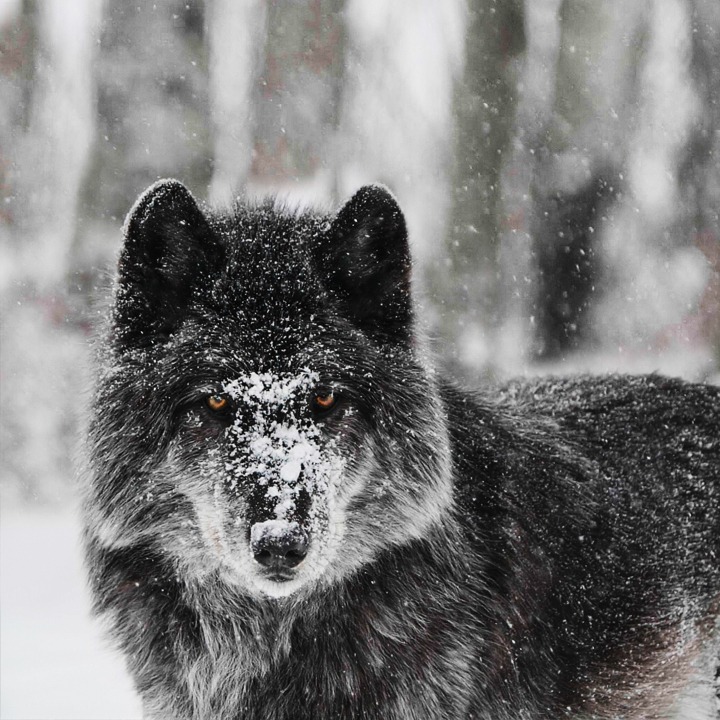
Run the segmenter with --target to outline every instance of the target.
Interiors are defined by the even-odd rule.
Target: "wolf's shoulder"
[[[597,376],[554,377],[514,380],[479,393],[448,387],[444,395],[454,448],[463,465],[463,475],[477,475],[477,465],[511,466],[512,474],[519,477],[529,474],[535,477],[544,465],[550,473],[582,479],[605,478],[604,483],[638,486],[665,481],[685,485],[700,482],[716,483],[720,478],[720,387],[656,375],[606,375]]]
[[[499,387],[493,398],[497,407],[518,415],[547,417],[569,432],[592,438],[604,445],[632,443],[642,441],[652,444],[665,443],[672,447],[681,437],[687,443],[693,440],[720,454],[720,388],[713,385],[688,382],[680,379],[651,374],[634,376],[629,375],[583,376],[561,378],[551,377],[532,380],[516,380]]]
[[[534,434],[549,429],[567,439],[582,441],[590,439],[602,445],[625,445],[643,440],[653,444],[665,442],[675,445],[681,437],[686,443],[693,438],[720,456],[720,387],[657,375],[658,374],[548,377],[511,380],[501,385],[486,388],[480,393],[447,386],[445,394],[451,424],[459,425],[462,433],[478,433],[484,425],[500,425],[507,428],[509,433]]]
[[[495,388],[491,395],[499,405],[523,408],[553,415],[599,411],[611,411],[623,408],[650,413],[677,411],[686,415],[695,411],[709,412],[717,417],[720,413],[720,387],[655,374],[637,375],[610,374],[598,376],[583,375],[560,377],[552,376],[528,379],[515,379]]]

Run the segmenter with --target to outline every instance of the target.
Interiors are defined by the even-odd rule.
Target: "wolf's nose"
[[[297,523],[290,523],[279,521],[265,521],[267,522],[253,524],[251,531],[251,548],[255,560],[265,567],[272,567],[284,569],[293,568],[300,564],[307,554],[308,546],[307,536]]]

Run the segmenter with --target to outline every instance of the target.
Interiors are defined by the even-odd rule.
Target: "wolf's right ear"
[[[212,268],[220,254],[217,240],[206,218],[187,188],[176,180],[159,180],[142,194],[128,215],[125,225],[125,240],[119,261],[113,320],[114,339],[122,347],[138,347],[168,336],[176,330],[194,292],[201,282],[212,282]]]
[[[344,306],[344,310],[355,324],[371,336],[384,340],[408,340],[412,332],[413,314],[411,295],[411,262],[405,218],[395,198],[388,189],[380,185],[367,185],[359,189],[339,211],[331,224],[329,231],[317,247],[318,269],[325,278],[326,287]]]

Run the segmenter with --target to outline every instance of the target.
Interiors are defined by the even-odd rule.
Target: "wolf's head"
[[[200,581],[212,575],[248,593],[279,597],[346,577],[383,550],[422,535],[446,510],[451,498],[448,441],[444,415],[415,332],[410,283],[411,266],[404,218],[393,196],[381,186],[362,187],[333,217],[286,212],[270,203],[255,207],[240,206],[227,215],[203,212],[183,185],[163,180],[146,191],[128,215],[108,339],[103,351],[91,433],[92,486],[88,502],[89,535],[107,548],[149,545],[170,559],[183,579]]]

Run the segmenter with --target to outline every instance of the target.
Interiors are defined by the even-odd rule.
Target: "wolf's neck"
[[[158,682],[152,667],[174,668],[163,680],[168,686],[148,693],[148,708],[156,707],[158,717],[231,717],[239,715],[242,707],[266,707],[269,716],[293,717],[292,711],[279,711],[273,703],[296,696],[314,707],[322,698],[306,687],[323,688],[332,707],[352,707],[352,717],[361,717],[366,710],[356,706],[359,698],[381,708],[392,702],[403,683],[419,683],[419,702],[428,718],[443,715],[439,704],[465,704],[472,679],[482,675],[483,606],[488,601],[470,588],[466,578],[479,576],[480,569],[457,564],[470,556],[455,545],[454,533],[439,529],[424,540],[389,550],[353,576],[315,594],[278,600],[251,598],[218,581],[188,585],[179,580],[130,588],[112,602],[134,603],[132,595],[142,593],[143,608],[150,603],[155,611],[146,615],[153,637],[149,656],[136,633],[127,647],[139,684]],[[459,678],[452,699],[445,696],[447,689],[439,686],[436,678]],[[262,688],[278,685],[278,699],[269,699]],[[131,620],[118,608],[120,625]],[[165,706],[168,697],[175,698],[173,708]],[[153,564],[158,574],[162,562]]]
[[[318,592],[278,599],[249,597],[228,586],[214,583],[186,587],[185,600],[198,619],[197,628],[203,644],[211,654],[221,652],[223,645],[231,645],[237,653],[239,645],[248,656],[248,663],[261,669],[278,662],[309,643],[317,644],[316,638],[321,635],[352,639],[351,645],[373,645],[374,638],[392,638],[400,642],[416,642],[437,617],[450,617],[461,607],[468,607],[467,587],[463,587],[469,573],[477,573],[480,569],[467,566],[468,553],[458,552],[459,535],[446,529],[437,530],[429,539],[413,542],[411,546],[392,548],[350,577]],[[484,601],[479,597],[469,601],[475,614]],[[458,564],[458,558],[465,559],[462,568]]]

